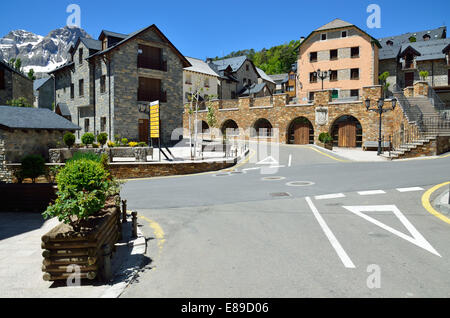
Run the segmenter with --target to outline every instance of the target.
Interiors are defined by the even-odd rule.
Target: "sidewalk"
[[[131,223],[129,222],[123,225],[123,240],[117,244],[117,251],[112,260],[114,278],[112,284],[102,285],[94,280],[93,284],[82,282],[82,287],[67,287],[61,282],[45,282],[42,277],[43,273],[41,269],[43,261],[41,243],[41,237],[59,223],[56,218],[45,222],[40,214],[22,213],[0,213],[0,298],[98,298],[102,297],[111,298],[119,296],[141,268],[150,263],[150,259],[145,256],[146,250],[146,240],[140,232],[136,240],[131,240]]]
[[[450,212],[449,195],[449,188],[450,187],[446,186],[446,190],[437,197],[434,201],[434,205],[435,207],[438,211],[439,212],[447,216],[450,216]]]
[[[345,148],[333,147],[332,151],[316,146],[318,149],[328,151],[331,153],[350,160],[360,162],[386,162],[387,160],[386,158],[378,156],[376,151],[364,151],[360,148]]]

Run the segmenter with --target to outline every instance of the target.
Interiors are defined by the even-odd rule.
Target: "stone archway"
[[[301,116],[303,117],[298,117],[294,119],[291,123],[288,128],[287,137],[287,144],[296,144],[301,145],[314,144],[314,127],[311,122],[308,118]]]
[[[350,148],[362,148],[362,143],[363,131],[362,126],[358,119],[350,115],[343,115],[336,119],[331,127],[330,133],[333,139],[333,146],[337,147]]]
[[[252,137],[272,137],[273,135],[273,127],[269,120],[268,120],[264,118],[260,118],[252,126],[254,131],[253,132],[254,136]]]
[[[221,129],[222,134],[225,136],[226,136],[228,132],[229,137],[230,136],[239,136],[239,128],[237,124],[234,120],[230,119],[228,119],[222,124]]]

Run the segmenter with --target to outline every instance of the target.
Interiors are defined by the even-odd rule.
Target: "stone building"
[[[39,79],[34,81],[35,103],[35,107],[48,109],[53,110],[55,89],[54,91],[54,79],[51,77],[47,78]]]
[[[103,30],[97,40],[80,38],[70,50],[71,58],[69,62],[49,73],[55,78],[56,112],[61,113],[83,129],[77,135],[78,141],[85,132],[97,133],[106,132],[111,140],[115,140],[117,136],[131,140],[147,142],[149,137],[149,115],[139,111],[142,106],[148,106],[151,101],[160,101],[161,131],[161,143],[170,144],[173,130],[182,127],[183,101],[183,68],[192,66],[189,62],[154,24],[128,35]]]
[[[21,98],[25,98],[28,104],[32,105],[34,101],[33,86],[33,81],[28,78],[27,76],[11,67],[6,63],[0,60],[0,105],[6,105],[8,101]]]
[[[74,132],[81,129],[69,121],[59,116],[53,112],[47,109],[28,108],[0,106],[0,182],[12,182],[12,177],[11,172],[7,167],[7,163],[19,163],[26,155],[42,155],[47,161],[49,156],[49,149],[58,147],[63,145],[63,137],[66,132]]]
[[[183,74],[183,99],[184,103],[188,103],[190,101],[189,96],[197,92],[197,90],[200,94],[200,100],[207,96],[214,96],[218,97],[218,88],[220,84],[219,76],[205,61],[198,59],[187,57],[186,58],[192,66],[184,69]]]

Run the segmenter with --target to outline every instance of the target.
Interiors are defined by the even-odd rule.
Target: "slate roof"
[[[74,62],[66,62],[66,63],[49,72],[48,73],[48,74],[52,74],[67,67],[75,65],[74,64]]]
[[[231,67],[233,72],[236,72],[244,63],[247,59],[247,56],[243,55],[245,56],[242,56],[230,58],[219,60],[212,61],[212,65],[213,63],[219,71],[223,71],[229,66]]]
[[[199,59],[188,57],[185,58],[189,61],[192,66],[186,68],[183,70],[190,71],[200,73],[213,76],[219,77],[219,73],[218,75],[205,61]]]
[[[272,83],[275,84],[276,84],[274,80],[261,69],[257,68],[256,68],[259,75],[262,79]]]
[[[91,50],[100,51],[102,48],[102,42],[97,40],[85,38],[80,38],[80,41],[84,44],[85,44],[87,48]]]
[[[48,78],[43,78],[34,80],[33,85],[33,90],[36,91],[40,89],[40,87],[42,87],[47,81],[51,79],[50,77]]]
[[[339,28],[352,26],[354,25],[340,19],[336,19],[332,21],[315,30],[316,31],[322,31],[326,30]]]
[[[286,73],[284,74],[269,75],[277,84],[281,84],[287,82],[288,80],[289,75]]]
[[[57,105],[57,109],[58,107],[60,111],[62,116],[71,116],[71,115],[68,105],[65,103],[58,103]]]
[[[242,91],[240,95],[243,96],[247,96],[251,94],[256,94],[260,92],[266,87],[266,83],[261,83],[257,84],[253,84],[250,88],[250,90],[247,88]]]
[[[0,106],[0,127],[5,127],[13,129],[39,129],[62,130],[80,130],[81,128],[62,117],[47,109],[31,108]]]
[[[100,33],[99,40],[102,36],[102,35],[118,38],[124,39],[128,37],[129,35],[105,30],[102,30],[101,35]]]
[[[402,45],[400,52],[401,55],[406,49],[411,48],[421,54],[418,56],[416,58],[417,61],[433,60],[440,59],[445,59],[446,55],[443,52],[444,48],[450,44],[450,38],[446,39],[423,41],[415,42]]]
[[[380,37],[379,41],[383,47],[379,50],[379,58],[380,60],[396,58],[400,52],[401,49],[404,44],[410,44],[410,37],[415,37],[417,41],[414,43],[423,42],[427,42],[435,40],[440,39],[446,38],[446,28],[447,27],[444,26],[434,29],[416,32],[412,32],[399,35],[381,38]],[[424,35],[430,35],[430,41],[424,41]],[[388,41],[392,41],[393,45],[391,46],[387,44]]]

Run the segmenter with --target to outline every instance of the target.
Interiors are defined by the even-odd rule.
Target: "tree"
[[[7,101],[6,104],[10,106],[17,107],[22,107],[31,108],[34,106],[30,104],[29,104],[27,99],[23,97],[20,97],[20,98]]]
[[[35,74],[34,71],[34,69],[30,69],[27,75],[29,76],[27,77],[31,80],[36,80],[36,78],[34,74]]]
[[[379,79],[383,87],[383,91],[385,96],[387,95],[388,90],[390,86],[390,83],[387,82],[388,77],[389,79],[390,73],[387,71],[383,73],[379,76]]]
[[[428,79],[429,73],[428,71],[420,71],[419,74],[422,80],[422,81],[426,81],[427,77]]]
[[[18,71],[21,72],[22,62],[20,58],[18,58],[16,59],[15,60],[14,68]]]

